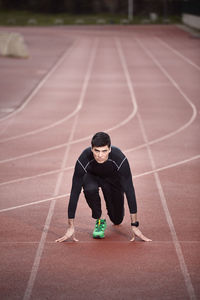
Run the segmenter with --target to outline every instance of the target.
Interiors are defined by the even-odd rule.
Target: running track
[[[200,40],[192,38],[189,34],[174,26],[77,27],[55,28],[0,28],[6,31],[17,31],[23,33],[32,57],[27,60],[0,58],[0,98],[0,164],[1,168],[0,187],[1,198],[0,205],[0,237],[1,257],[0,288],[1,299],[92,299],[113,299],[117,300],[142,299],[200,299],[200,237],[199,233],[200,157],[199,140],[200,84]],[[105,240],[93,240],[91,236],[94,224],[82,195],[80,199],[76,216],[76,236],[80,242],[53,243],[66,231],[68,201],[74,164],[82,149],[89,145],[91,136],[102,129],[110,133],[113,145],[120,147],[127,155],[132,169],[138,204],[138,217],[143,233],[154,240],[150,244],[137,240],[131,243],[129,212],[126,204],[126,215],[123,224],[116,228],[109,221]]]

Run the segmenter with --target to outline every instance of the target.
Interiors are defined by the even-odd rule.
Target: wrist
[[[130,214],[130,217],[131,223],[135,223],[137,220],[137,213],[133,213],[135,214]]]
[[[131,226],[134,227],[139,227],[139,222],[137,221],[133,222],[131,222]]]
[[[74,227],[74,219],[68,219],[68,224],[70,227]]]

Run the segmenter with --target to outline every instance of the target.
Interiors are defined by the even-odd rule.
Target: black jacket
[[[73,219],[75,215],[76,210],[79,197],[82,188],[83,182],[83,178],[86,173],[92,174],[106,180],[112,181],[112,184],[116,185],[116,187],[121,189],[125,193],[128,203],[130,213],[137,213],[137,206],[134,188],[129,164],[127,159],[120,149],[116,147],[112,146],[109,155],[108,160],[101,164],[96,162],[90,147],[86,148],[82,153],[78,159],[76,163],[74,172],[73,176],[72,185],[69,203],[68,208],[68,217]]]

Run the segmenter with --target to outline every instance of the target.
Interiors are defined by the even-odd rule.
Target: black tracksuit
[[[81,189],[83,188],[86,200],[92,211],[92,217],[96,219],[101,218],[101,200],[99,194],[99,188],[101,188],[104,196],[109,217],[114,224],[119,224],[122,222],[124,215],[124,192],[128,202],[130,213],[137,213],[137,206],[134,188],[132,180],[132,177],[128,161],[124,154],[116,147],[112,146],[108,158],[108,160],[103,163],[99,163],[95,160],[90,147],[86,148],[79,157],[76,163],[73,178],[68,210],[68,217],[73,219],[74,218]]]

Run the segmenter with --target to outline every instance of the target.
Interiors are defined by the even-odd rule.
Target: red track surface
[[[174,26],[124,27],[14,28],[0,28],[6,31],[17,31],[23,33],[32,57],[27,60],[0,58],[1,95],[0,148],[1,182],[0,223],[1,271],[0,275],[1,299],[116,299],[200,299],[200,265],[199,204],[200,186],[199,181],[200,159],[199,148],[200,40],[192,37]],[[73,166],[82,149],[90,144],[91,134],[103,129],[111,134],[113,144],[119,147],[126,153],[132,168],[138,203],[138,215],[143,233],[154,240],[151,244],[137,240],[131,244],[130,223],[128,209],[123,224],[116,228],[109,222],[105,240],[93,240],[91,235],[94,225],[83,196],[80,197],[76,218],[76,227],[78,242],[54,243],[55,239],[64,234],[67,222],[67,201],[70,190]]]

